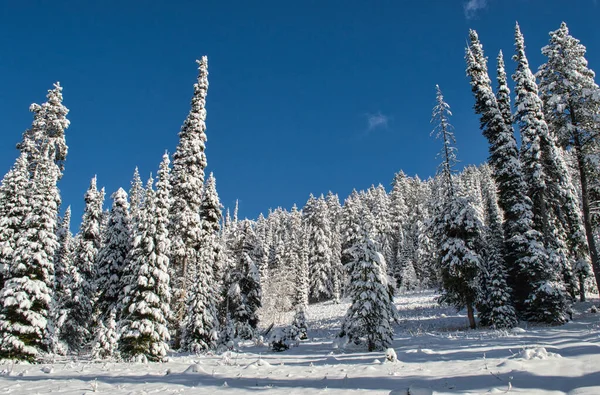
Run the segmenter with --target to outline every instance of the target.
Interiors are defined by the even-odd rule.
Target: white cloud
[[[471,19],[474,18],[479,11],[485,9],[488,5],[488,0],[468,0],[467,2],[463,4],[465,15],[467,19]]]
[[[388,124],[390,118],[380,112],[379,112],[375,114],[367,114],[368,127],[368,131],[371,131],[377,128],[387,128]]]

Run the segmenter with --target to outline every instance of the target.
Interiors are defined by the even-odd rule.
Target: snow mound
[[[206,371],[198,364],[192,364],[183,372],[184,374],[199,373],[206,373]]]
[[[389,362],[397,362],[397,355],[394,349],[392,348],[388,348],[386,351],[386,361]]]
[[[544,347],[536,347],[534,348],[529,348],[523,349],[514,357],[519,358],[526,360],[545,360],[551,358],[561,358],[560,354],[548,352]]]
[[[258,361],[253,362],[246,366],[246,369],[250,368],[251,369],[255,369],[258,367],[268,367],[272,366],[268,361],[261,359],[256,360]]]
[[[510,332],[513,334],[521,334],[526,333],[526,330],[522,328],[518,327],[515,327],[510,330]]]
[[[433,390],[429,389],[411,386],[407,389],[397,390],[390,391],[389,395],[434,395],[434,394]]]
[[[43,373],[49,374],[53,372],[53,368],[50,366],[45,366],[40,369]]]
[[[425,349],[419,348],[417,349],[410,349],[405,352],[408,354],[415,354],[413,353],[420,354],[424,354],[431,355],[436,353],[434,351],[430,349]]]

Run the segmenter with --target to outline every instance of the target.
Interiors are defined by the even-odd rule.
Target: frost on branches
[[[96,261],[98,252],[102,244],[101,224],[102,210],[104,198],[104,189],[98,191],[95,177],[94,176],[85,195],[85,207],[79,234],[75,240],[75,248],[73,256],[73,282],[72,297],[67,306],[69,313],[61,334],[62,338],[73,351],[80,352],[92,339],[92,323],[94,303],[96,291],[97,270]]]
[[[364,341],[369,351],[382,350],[390,346],[392,342],[393,332],[392,321],[396,319],[397,314],[390,291],[388,276],[384,269],[385,265],[384,258],[378,251],[375,243],[371,234],[370,225],[364,220],[368,213],[364,212],[359,223],[360,227],[356,241],[349,249],[348,253],[353,259],[345,265],[349,276],[348,294],[352,303],[343,321],[340,336],[347,336],[349,340],[358,344]]]
[[[0,196],[2,205],[0,224],[0,252],[3,287],[0,293],[0,357],[33,361],[39,357],[40,352],[47,351],[56,341],[49,323],[54,277],[54,260],[58,245],[56,233],[57,229],[58,211],[61,201],[56,182],[61,178],[67,150],[64,134],[70,123],[66,118],[68,110],[62,103],[62,88],[57,82],[47,96],[48,101],[40,105],[32,104],[30,109],[34,114],[33,126],[24,133],[22,142],[18,145],[21,155],[14,167],[11,176],[3,180]]]
[[[221,206],[216,188],[216,180],[211,172],[205,185],[201,207],[201,227],[202,231],[200,243],[201,247],[197,264],[196,275],[186,303],[187,313],[182,326],[182,338],[181,345],[183,350],[197,353],[203,351],[215,348],[218,338],[218,322],[217,307],[219,300],[218,278],[224,258],[222,244],[219,236],[220,228],[220,222],[222,217]]]
[[[442,227],[439,234],[440,240],[441,274],[443,291],[440,301],[454,306],[459,310],[466,307],[471,328],[475,328],[474,309],[479,294],[478,285],[478,278],[482,264],[481,252],[483,245],[483,226],[469,199],[458,196],[451,196],[445,207],[440,221]]]
[[[0,358],[34,361],[40,357],[40,352],[47,351],[50,341],[47,330],[51,303],[54,271],[53,264],[54,255],[58,245],[56,238],[57,220],[58,209],[56,203],[59,199],[56,183],[58,176],[58,168],[46,158],[37,163],[31,186],[26,192],[24,201],[30,207],[30,211],[24,221],[19,232],[12,261],[6,274],[4,287],[0,295]]]
[[[310,273],[309,301],[316,302],[332,299],[333,295],[332,267],[331,230],[331,225],[328,214],[328,209],[327,204],[322,195],[318,200],[311,196],[303,212],[307,228],[308,234],[309,267]]]
[[[169,251],[170,245],[167,228],[168,224],[169,200],[167,185],[168,181],[159,177],[158,190],[156,194],[152,188],[153,180],[149,180],[146,192],[146,203],[140,214],[140,220],[134,232],[133,243],[129,259],[129,267],[124,281],[126,285],[121,315],[121,338],[118,349],[125,360],[138,360],[162,361],[166,356],[170,336],[167,326],[167,320],[170,314],[169,304],[171,295],[169,273]]]
[[[4,278],[7,276],[16,246],[18,234],[27,215],[30,210],[29,205],[23,204],[28,187],[29,181],[28,164],[27,159],[25,154],[21,154],[9,172],[4,176],[0,189],[0,289],[2,289],[4,282]]]
[[[255,263],[256,257],[254,253],[257,241],[252,225],[248,219],[239,223],[240,235],[234,252],[236,261],[234,267],[231,268],[231,273],[226,277],[224,291],[226,293],[224,302],[226,306],[229,319],[227,325],[235,327],[235,338],[250,339],[254,337],[258,322],[257,310],[262,306],[262,292],[259,272]]]
[[[179,143],[173,156],[172,185],[171,227],[170,231],[172,243],[172,272],[174,296],[172,301],[175,321],[181,322],[185,314],[185,306],[187,295],[187,291],[193,283],[196,275],[195,270],[201,240],[201,220],[200,216],[205,169],[207,165],[205,152],[206,134],[206,111],[205,107],[208,87],[208,62],[205,55],[201,60],[197,61],[199,73],[194,88],[194,93],[191,103],[191,108],[179,134]]]
[[[543,102],[543,111],[551,133],[562,148],[570,148],[575,158],[583,218],[584,230],[597,288],[600,288],[600,259],[594,227],[598,220],[594,218],[593,202],[598,200],[598,188],[600,177],[598,170],[598,149],[600,126],[597,115],[600,110],[600,90],[594,79],[596,74],[588,66],[586,55],[586,47],[570,34],[567,25],[563,22],[558,30],[550,32],[550,43],[542,49],[542,54],[547,57],[547,62],[540,67],[537,76],[539,83],[540,96]]]

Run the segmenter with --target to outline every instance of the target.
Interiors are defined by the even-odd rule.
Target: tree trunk
[[[590,254],[592,266],[597,288],[600,290],[600,259],[593,233],[590,215],[589,192],[589,188],[585,164],[585,159],[580,139],[579,132],[574,132],[574,147],[576,155],[581,184],[582,199],[584,226]]]
[[[469,323],[471,329],[475,329],[476,328],[476,324],[474,316],[474,310],[472,304],[468,303],[467,306],[467,311],[468,315]]]
[[[585,278],[583,274],[581,274],[583,273],[579,274],[579,286],[580,302],[584,302],[586,301],[585,292]]]

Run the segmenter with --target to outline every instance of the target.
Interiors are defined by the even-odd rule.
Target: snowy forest
[[[572,319],[572,304],[599,290],[600,278],[600,157],[600,90],[585,58],[586,49],[562,23],[542,50],[546,62],[535,71],[527,61],[524,37],[516,25],[512,61],[506,64],[501,51],[490,63],[476,32],[471,29],[465,55],[466,71],[482,133],[489,143],[488,163],[458,169],[451,107],[444,99],[443,82],[432,88],[432,135],[440,144],[437,176],[425,180],[400,172],[390,176],[390,186],[378,185],[340,198],[336,193],[308,197],[303,207],[275,208],[253,220],[239,218],[237,206],[231,211],[222,207],[214,174],[206,174],[208,57],[201,57],[188,115],[179,133],[179,142],[173,155],[166,153],[146,182],[135,168],[131,184],[107,194],[94,177],[84,195],[85,210],[76,234],[71,233],[71,211],[61,199],[59,184],[68,160],[68,112],[59,82],[48,92],[46,102],[29,106],[34,119],[17,146],[18,157],[0,184],[0,359],[39,362],[58,356],[87,356],[95,360],[165,362],[170,352],[197,353],[225,352],[241,340],[260,342],[279,352],[302,343],[311,329],[307,323],[307,306],[325,301],[350,303],[337,337],[372,352],[390,348],[400,316],[393,302],[396,295],[415,290],[439,290],[439,303],[467,312],[466,326],[509,330],[524,321],[532,324],[561,325]]]

